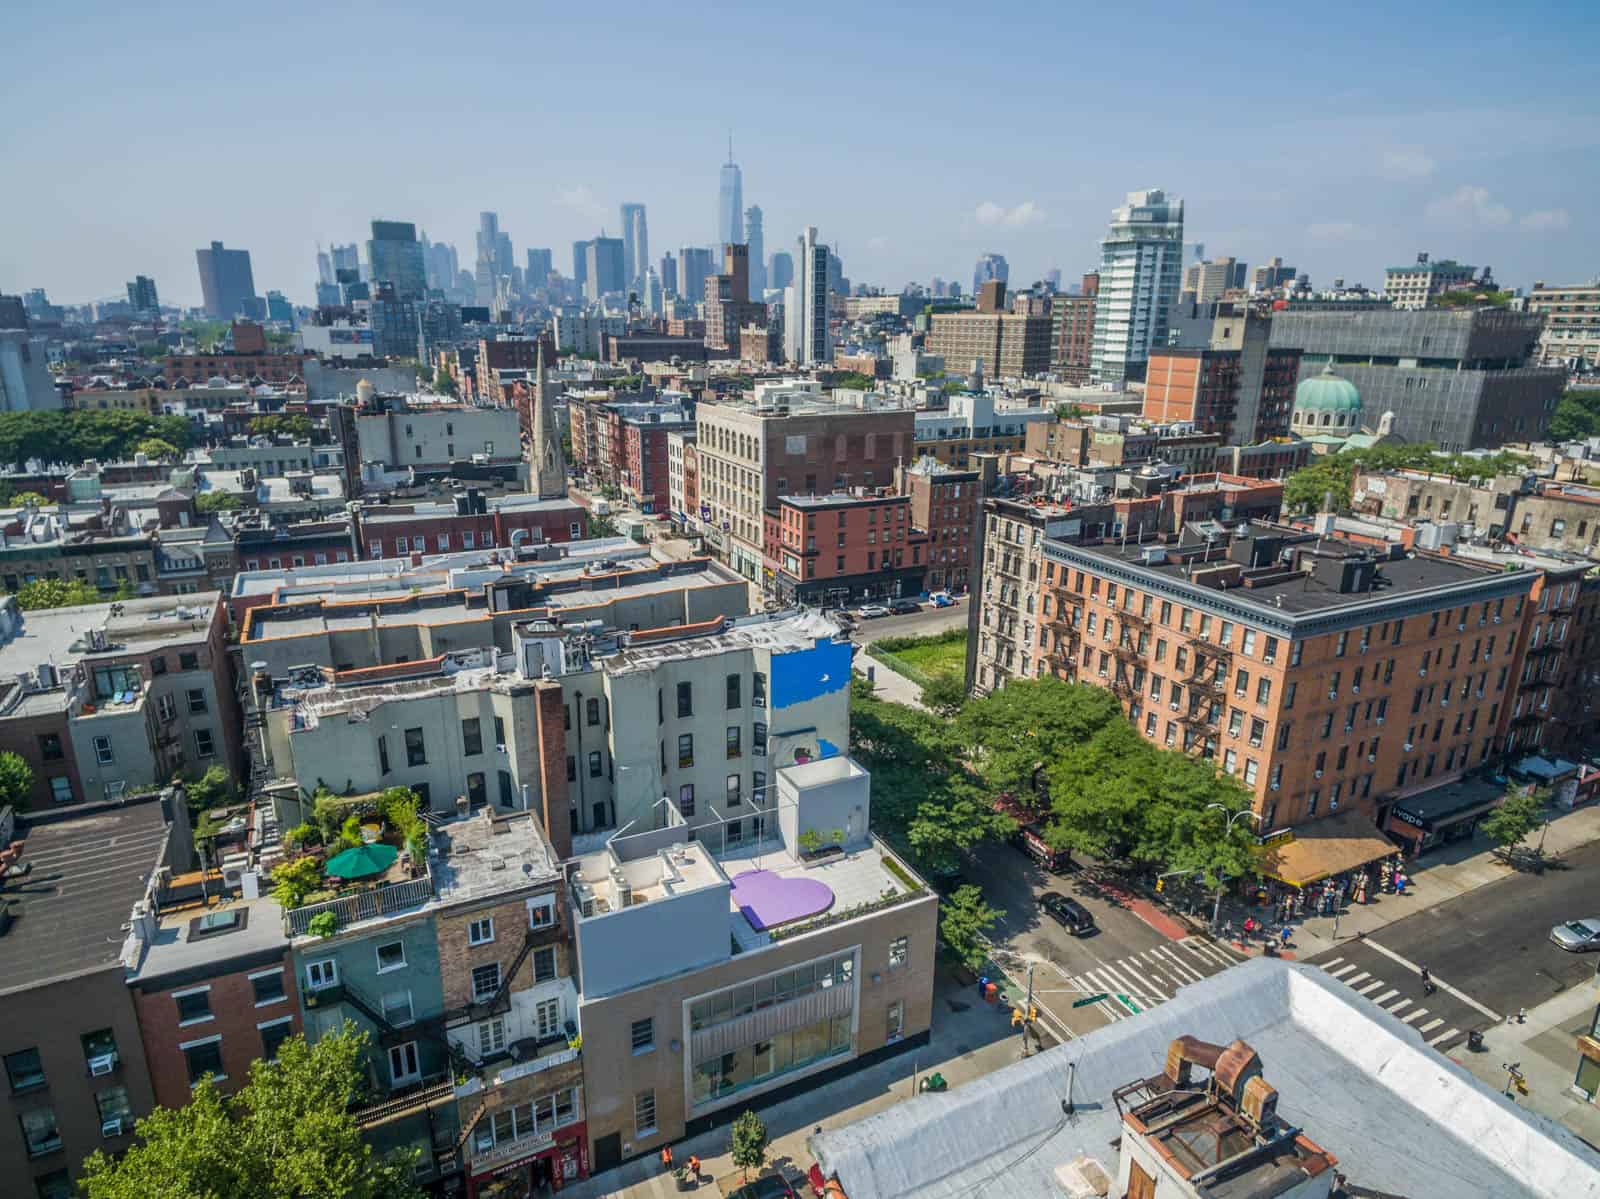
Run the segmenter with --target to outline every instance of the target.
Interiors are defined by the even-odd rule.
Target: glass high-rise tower
[[[744,244],[744,212],[742,194],[742,171],[733,159],[730,135],[728,161],[721,167],[718,208],[718,231],[719,251],[722,244]]]
[[[1178,302],[1183,270],[1183,203],[1179,197],[1170,197],[1159,188],[1127,193],[1126,204],[1114,210],[1107,235],[1101,240],[1102,254],[1090,363],[1091,381],[1098,383],[1143,380],[1151,346],[1165,344],[1172,307]]]

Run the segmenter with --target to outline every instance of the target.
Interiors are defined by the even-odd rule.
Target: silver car
[[[1558,947],[1571,952],[1580,952],[1600,948],[1600,917],[1572,921],[1554,926],[1551,931],[1550,938]]]

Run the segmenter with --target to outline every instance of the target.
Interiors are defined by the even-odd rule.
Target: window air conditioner
[[[1501,624],[1502,618],[1497,615],[1492,618],[1494,624]]]
[[[1376,753],[1369,753],[1367,756],[1367,762],[1375,762],[1376,758]]]
[[[123,1122],[121,1116],[101,1121],[101,1134],[103,1138],[116,1137],[121,1136],[123,1132]]]
[[[1404,744],[1403,748],[1405,752],[1411,752],[1413,749],[1413,743],[1408,741]]]
[[[1458,631],[1464,632],[1467,628],[1466,622],[1463,622],[1458,625]]]
[[[1330,690],[1327,696],[1331,699],[1337,699],[1338,694],[1336,690]]]
[[[1314,777],[1318,779],[1323,778],[1324,771],[1320,769],[1314,771]]]
[[[90,1075],[96,1077],[108,1075],[116,1068],[116,1056],[113,1052],[89,1058],[87,1063]]]
[[[1280,784],[1276,782],[1270,783],[1270,790],[1276,791],[1280,789]]]
[[[1377,716],[1375,720],[1376,724],[1381,726],[1385,722],[1385,717],[1381,716]]]

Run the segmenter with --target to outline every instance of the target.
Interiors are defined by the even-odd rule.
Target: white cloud
[[[1519,223],[1523,230],[1533,232],[1542,232],[1566,229],[1570,223],[1569,211],[1561,207],[1556,209],[1531,211],[1523,215]]]
[[[600,203],[587,185],[578,185],[571,188],[564,189],[558,193],[558,201],[564,206],[586,217],[597,219],[603,219],[609,211],[606,206]]]
[[[986,200],[978,205],[974,215],[980,226],[1022,228],[1043,221],[1045,213],[1033,200],[1026,200],[1009,209],[992,201]]]
[[[1370,227],[1347,221],[1316,222],[1308,226],[1308,234],[1314,241],[1366,241],[1374,239],[1375,233]]]
[[[1436,165],[1434,159],[1417,146],[1393,147],[1383,152],[1381,159],[1382,172],[1392,179],[1422,179],[1432,175]]]
[[[1446,228],[1465,229],[1481,228],[1485,229],[1502,228],[1512,223],[1513,215],[1508,207],[1492,198],[1487,188],[1476,185],[1463,185],[1448,196],[1438,198],[1427,205],[1425,212],[1426,219],[1432,224]]]

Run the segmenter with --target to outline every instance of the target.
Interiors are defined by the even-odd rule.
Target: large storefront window
[[[837,985],[850,986],[853,980],[854,954],[847,953],[837,957],[804,964],[757,981],[728,989],[697,1001],[691,1005],[691,1031],[699,1031],[777,1004],[787,1002]]]
[[[693,1103],[697,1104],[720,1098],[784,1074],[804,1069],[824,1059],[849,1053],[852,1040],[852,1015],[845,1014],[816,1021],[793,1030],[776,1034],[770,1039],[697,1063],[694,1073]]]

